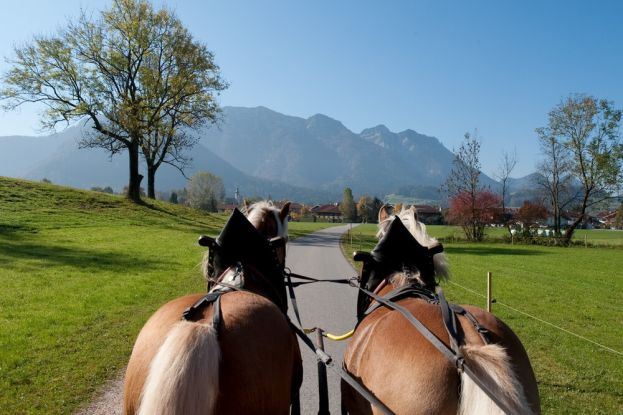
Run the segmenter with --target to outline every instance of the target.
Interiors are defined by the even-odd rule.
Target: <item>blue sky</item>
[[[222,105],[249,106],[262,105],[283,113],[305,117],[321,112],[341,121],[354,132],[383,123],[394,132],[409,128],[436,137],[451,150],[459,146],[465,132],[477,130],[482,142],[481,158],[484,172],[491,175],[499,166],[502,152],[517,150],[519,162],[512,176],[518,177],[534,171],[539,152],[535,128],[546,125],[548,111],[570,93],[586,93],[615,101],[616,107],[623,108],[623,1],[329,1],[219,1],[153,1],[173,8],[194,35],[213,51],[224,76],[232,85],[219,97]],[[110,1],[96,0],[22,0],[3,4],[3,23],[0,27],[0,57],[11,57],[13,45],[30,40],[33,35],[49,33],[77,14],[81,7],[95,11],[107,6]],[[24,107],[20,112],[0,113],[0,135],[40,134],[36,107]],[[5,72],[8,66],[2,61],[0,71]]]

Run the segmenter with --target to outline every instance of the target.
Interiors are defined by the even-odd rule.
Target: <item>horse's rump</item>
[[[222,355],[221,366],[221,392],[215,413],[224,414],[254,413],[259,414],[268,414],[279,413],[280,408],[288,408],[293,394],[299,389],[302,382],[302,364],[298,342],[285,316],[275,304],[262,296],[246,292],[231,292],[222,297],[223,324],[219,330],[219,341]]]
[[[453,364],[444,356],[401,315],[397,312],[382,308],[375,311],[361,322],[347,350],[344,360],[348,370],[373,392],[383,402],[397,414],[451,413],[455,414],[459,411],[460,397],[466,398],[462,404],[465,415],[480,406],[464,405],[482,401],[473,397],[484,393],[476,386],[461,381],[460,376]],[[521,385],[532,385],[525,392],[534,408],[538,408],[538,394],[533,374],[523,347],[511,330],[492,315],[474,307],[465,307],[475,314],[481,324],[490,330],[493,344],[485,345],[469,320],[459,316],[460,325],[468,347],[464,348],[467,364],[477,372],[485,371],[491,375],[491,369],[506,380],[507,384],[502,383],[503,388]],[[419,299],[412,298],[399,301],[404,306],[449,347],[449,341],[439,307]],[[373,408],[347,385],[343,383],[343,403],[350,413],[372,413]],[[523,397],[523,392],[520,386],[518,390]],[[516,394],[511,391],[511,398]]]
[[[347,349],[344,359],[347,370],[357,378],[396,414],[407,413],[412,414],[425,413],[456,413],[456,408],[453,403],[458,400],[458,388],[459,380],[456,370],[444,356],[399,313],[380,307],[360,323]],[[439,308],[418,299],[400,300],[400,304],[416,315],[421,322],[447,344],[448,339],[444,329]],[[342,396],[343,402],[349,413],[358,414],[372,413],[373,407],[342,381]]]
[[[179,321],[172,327],[151,363],[145,384],[141,396],[141,402],[138,415],[163,414],[198,414],[213,413],[219,388],[219,369],[220,351],[218,343],[216,330],[211,323],[205,323],[185,321]]]
[[[277,413],[276,408],[285,408],[289,406],[292,391],[297,391],[302,381],[302,367],[298,345],[283,314],[276,305],[264,297],[248,292],[237,291],[224,294],[221,299],[222,321],[216,334],[218,338],[217,346],[220,354],[218,370],[218,397],[215,401],[214,413]],[[204,295],[196,294],[171,301],[159,309],[146,323],[138,337],[127,369],[125,383],[125,413],[135,413],[145,386],[151,363],[170,337],[171,330],[179,330],[183,327],[198,329],[211,326],[213,306],[203,308],[200,319],[195,322],[180,321],[183,311]],[[210,373],[205,373],[193,382],[206,394],[213,380],[205,377]],[[200,333],[186,333],[191,338],[195,340]],[[204,346],[215,347],[207,342]]]

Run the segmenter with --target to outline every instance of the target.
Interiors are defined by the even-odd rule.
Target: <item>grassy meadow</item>
[[[228,215],[205,214],[185,207],[149,200],[141,205],[133,204],[122,197],[0,177],[0,344],[0,414],[69,414],[90,400],[104,383],[117,375],[127,362],[136,336],[147,318],[164,302],[187,293],[206,290],[198,266],[204,251],[196,242],[200,234],[218,235]],[[295,237],[330,225],[290,223],[290,236]]]
[[[446,242],[444,246],[449,259],[452,275],[451,281],[441,284],[451,302],[476,305],[486,308],[486,274],[489,270],[493,275],[493,297],[498,301],[493,306],[493,312],[513,329],[522,341],[531,359],[539,384],[543,412],[549,414],[623,414],[623,303],[620,296],[623,291],[623,249],[573,247],[569,248],[486,243]],[[363,225],[353,229],[353,245],[348,237],[344,238],[344,251],[371,250],[375,243],[376,225]],[[623,232],[605,231],[586,231],[589,239],[602,235],[615,236],[611,244],[622,245]],[[428,229],[431,236],[448,238],[456,228],[431,225]],[[578,338],[569,331],[584,338]]]
[[[583,245],[603,247],[623,247],[623,230],[597,229],[588,230],[582,229],[577,229],[574,233],[572,241],[574,245]],[[440,225],[426,225],[430,234],[445,241],[461,241],[465,239],[464,233],[460,226]],[[485,229],[485,242],[499,242],[504,239],[508,239],[508,232],[506,228],[502,227],[490,228]]]

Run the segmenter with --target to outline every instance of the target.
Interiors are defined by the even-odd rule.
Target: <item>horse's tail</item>
[[[192,415],[199,414],[213,414],[219,387],[219,369],[220,351],[215,330],[212,324],[203,324],[185,321],[180,321],[173,326],[153,360],[143,390],[138,415],[159,414],[163,415],[186,414]]]
[[[505,349],[497,344],[488,344],[486,345],[469,345],[461,347],[466,363],[477,377],[483,374],[487,374],[506,396],[508,403],[524,412],[531,412],[522,386],[514,372]],[[505,414],[502,410],[488,397],[472,379],[463,372],[461,376],[461,394],[458,415],[484,414]]]

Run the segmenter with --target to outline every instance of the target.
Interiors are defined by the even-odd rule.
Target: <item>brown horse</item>
[[[345,353],[344,367],[396,414],[493,414],[504,413],[474,382],[454,365],[401,314],[385,307],[379,307],[365,315],[364,310],[377,303],[364,296],[359,296],[358,313],[361,320]],[[466,365],[477,375],[488,376],[517,413],[540,413],[540,404],[536,380],[526,352],[520,341],[510,328],[492,314],[473,306],[462,306],[475,318],[476,323],[462,315],[458,316],[458,330],[464,338],[460,347]],[[431,252],[416,268],[412,262],[401,270],[380,264],[376,278],[366,287],[382,296],[407,285],[432,295],[437,284],[435,277],[448,278],[447,263],[440,244],[427,235],[425,225],[418,221],[416,211],[413,207],[396,215],[401,222],[425,252]],[[426,326],[438,338],[450,348],[450,337],[443,322],[441,307],[433,301],[409,296],[395,300]],[[342,381],[342,402],[343,412],[358,414],[378,413],[378,408],[373,407],[347,384]],[[379,213],[379,247],[395,216],[391,216],[384,206]],[[489,344],[486,343],[475,327],[486,328]],[[413,253],[399,253],[407,257]]]
[[[196,308],[196,315],[189,319],[182,319],[183,311],[199,302],[206,294],[194,294],[176,299],[162,306],[147,322],[137,338],[126,372],[124,390],[124,414],[135,414],[288,414],[292,398],[297,397],[302,380],[302,366],[298,343],[290,328],[285,313],[285,291],[275,281],[283,283],[283,273],[276,271],[285,264],[285,244],[273,250],[274,256],[260,254],[249,241],[257,237],[263,245],[271,238],[280,236],[286,238],[289,202],[280,210],[265,201],[249,207],[246,220],[237,210],[217,240],[228,246],[215,261],[206,253],[203,270],[210,271],[209,280],[217,276],[220,283],[211,282],[211,292],[224,292],[220,297],[220,303]],[[221,313],[218,326],[214,327],[214,311]],[[241,217],[237,222],[233,220],[236,213]],[[236,235],[236,228],[245,231]],[[228,227],[235,229],[226,234]],[[227,292],[233,286],[238,287]]]

